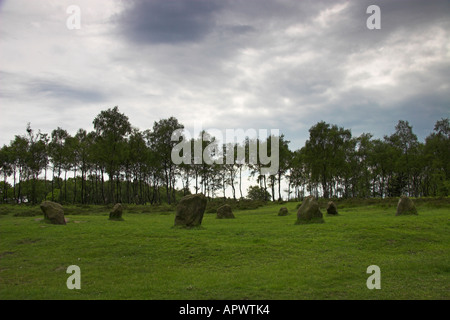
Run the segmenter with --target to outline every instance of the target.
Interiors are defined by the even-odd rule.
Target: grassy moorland
[[[338,202],[339,216],[327,216],[324,209],[324,224],[295,225],[297,203],[285,203],[291,214],[278,217],[279,204],[272,204],[252,210],[234,211],[236,219],[222,220],[216,219],[214,214],[205,214],[201,228],[188,230],[173,228],[174,212],[149,210],[144,207],[128,207],[124,212],[124,221],[108,221],[108,208],[100,206],[68,207],[66,211],[67,226],[44,224],[38,207],[0,206],[0,299],[269,299],[273,300],[312,299],[450,299],[450,206],[447,198],[440,201],[420,201],[416,202],[419,216],[395,216],[395,202],[360,202],[356,201]],[[66,268],[71,265],[79,265],[81,272],[81,290],[68,290]],[[371,265],[379,265],[381,273],[381,290],[368,290],[366,268]]]

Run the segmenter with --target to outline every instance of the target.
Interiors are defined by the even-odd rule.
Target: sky
[[[353,136],[371,132],[377,139],[392,134],[399,119],[408,121],[421,141],[430,134],[437,120],[450,117],[450,1],[400,0],[396,1],[292,0],[82,0],[0,0],[0,145],[7,144],[17,135],[25,134],[28,121],[33,129],[48,133],[60,126],[73,135],[80,128],[93,131],[93,120],[101,111],[118,106],[120,111],[128,116],[132,125],[142,130],[151,128],[155,121],[174,116],[192,132],[194,125],[199,123],[205,129],[278,129],[289,140],[292,151],[302,147],[309,135],[308,129],[321,120],[351,130]],[[366,22],[372,16],[366,10],[372,3],[380,7],[380,29],[369,29]],[[67,22],[75,16],[66,9],[75,4],[80,10],[80,29],[68,29]]]

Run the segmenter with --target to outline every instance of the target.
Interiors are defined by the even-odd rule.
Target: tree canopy
[[[278,137],[279,165],[276,173],[266,173],[261,158],[246,162],[237,157],[238,151],[249,160],[249,150],[256,142],[252,139],[219,145],[217,140],[206,131],[190,140],[192,146],[199,141],[203,154],[214,160],[225,156],[229,150],[234,150],[234,162],[216,161],[206,163],[194,158],[198,155],[192,150],[192,163],[175,164],[171,159],[172,148],[179,142],[171,140],[172,132],[185,126],[174,117],[155,121],[153,127],[142,131],[132,126],[127,116],[114,107],[100,112],[93,121],[94,130],[90,131],[80,128],[73,136],[59,126],[49,134],[36,131],[27,123],[25,135],[16,135],[11,142],[0,149],[0,200],[4,203],[38,203],[47,198],[61,203],[102,204],[118,202],[139,204],[164,202],[173,203],[180,197],[191,192],[201,192],[210,197],[225,197],[226,189],[230,189],[233,198],[242,197],[243,171],[259,184],[248,189],[247,198],[263,200],[299,199],[309,194],[326,198],[337,197],[392,197],[404,194],[411,196],[448,196],[450,191],[450,126],[448,118],[438,120],[424,142],[420,142],[408,121],[399,120],[393,134],[378,138],[369,133],[364,133],[357,137],[352,137],[351,130],[321,121],[309,128],[309,136],[304,146],[297,150],[290,150],[289,142],[283,134]],[[260,141],[255,141],[270,145],[270,138]],[[287,187],[282,194],[282,183]]]

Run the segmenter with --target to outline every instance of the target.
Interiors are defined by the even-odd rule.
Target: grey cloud
[[[127,39],[136,44],[174,44],[194,42],[202,39],[211,31],[215,24],[214,13],[221,8],[221,1],[198,0],[194,1],[174,0],[169,1],[153,0],[149,1],[141,0],[130,1],[130,2],[125,10],[114,18],[117,25],[118,31]]]
[[[450,19],[448,19],[450,11],[450,1],[442,1],[402,0],[397,1],[383,0],[362,0],[358,1],[330,1],[320,2],[315,10],[309,9],[307,18],[297,21],[306,25],[312,25],[320,12],[324,13],[336,6],[347,4],[342,11],[330,17],[329,21],[324,21],[328,26],[323,28],[316,24],[314,31],[315,35],[308,33],[303,36],[299,36],[301,40],[313,45],[316,49],[322,46],[331,48],[336,55],[335,62],[341,56],[378,47],[384,44],[391,35],[398,34],[406,41],[430,27],[438,27],[449,30],[450,26]],[[381,12],[381,30],[369,30],[366,26],[367,19],[370,15],[365,12],[369,5],[379,5]]]
[[[3,83],[0,93],[5,100],[21,90],[50,105],[89,104],[112,106],[118,104],[139,122],[138,127],[148,128],[153,120],[174,115],[185,125],[201,119],[206,127],[229,128],[278,128],[300,147],[311,126],[321,120],[351,129],[354,134],[369,132],[378,136],[389,133],[400,119],[409,120],[414,128],[430,132],[436,120],[448,116],[449,94],[449,78],[448,45],[450,25],[448,1],[390,0],[333,1],[329,0],[136,0],[123,1],[125,8],[107,21],[113,26],[107,35],[99,33],[98,72],[80,68],[75,79],[66,81],[63,74],[53,77],[36,72],[33,77],[27,75],[22,82],[8,82],[9,76],[0,74]],[[366,7],[375,3],[381,7],[381,30],[368,30]],[[101,76],[107,73],[107,82],[89,87],[93,76]],[[87,25],[79,32],[80,49],[90,30]],[[56,62],[65,63],[71,50],[54,57]],[[134,106],[126,110],[126,104]],[[14,33],[13,27],[6,31]],[[81,49],[79,55],[87,54]]]
[[[44,79],[40,78],[38,79],[33,79],[27,83],[27,92],[35,97],[44,98],[56,99],[88,103],[100,102],[105,100],[105,96],[98,90],[86,88],[85,87],[66,83],[58,80]]]
[[[42,100],[48,99],[61,101],[65,100],[73,102],[94,103],[104,101],[106,97],[102,91],[97,88],[89,88],[84,85],[76,83],[72,81],[62,79],[58,77],[46,75],[42,75],[38,77],[34,77],[27,75],[4,71],[0,71],[0,77],[4,84],[0,90],[0,97],[6,99],[12,100],[23,99]]]
[[[245,35],[252,32],[256,32],[256,29],[250,25],[230,25],[228,26],[222,26],[218,29],[222,34],[227,35],[234,36]]]

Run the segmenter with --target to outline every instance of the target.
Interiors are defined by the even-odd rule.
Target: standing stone
[[[281,207],[278,213],[278,216],[284,216],[288,215],[288,209],[285,207]]]
[[[57,203],[50,201],[45,201],[41,203],[40,207],[44,214],[44,220],[50,223],[60,225],[65,225],[66,223],[64,216],[64,211],[62,206],[58,203]]]
[[[217,214],[216,218],[221,219],[226,219],[235,218],[234,214],[233,214],[231,206],[230,206],[227,204],[225,204],[217,209]]]
[[[329,201],[327,205],[327,209],[326,209],[328,214],[331,215],[337,215],[338,213],[336,204],[332,201]]]
[[[122,207],[121,203],[116,203],[118,204],[115,204],[112,210],[109,215],[109,220],[123,221],[122,215],[123,211],[123,207]]]
[[[415,206],[412,200],[406,196],[404,196],[404,195],[400,197],[397,207],[396,216],[401,215],[416,215],[418,214]]]
[[[195,194],[191,195],[187,195],[182,198],[177,206],[175,218],[174,226],[179,226],[189,228],[193,227],[200,226],[203,218],[207,203],[206,197],[202,194]]]
[[[324,222],[322,213],[319,208],[318,202],[316,200],[313,196],[309,196],[304,199],[297,213],[297,219],[296,224],[318,223],[322,223]]]

